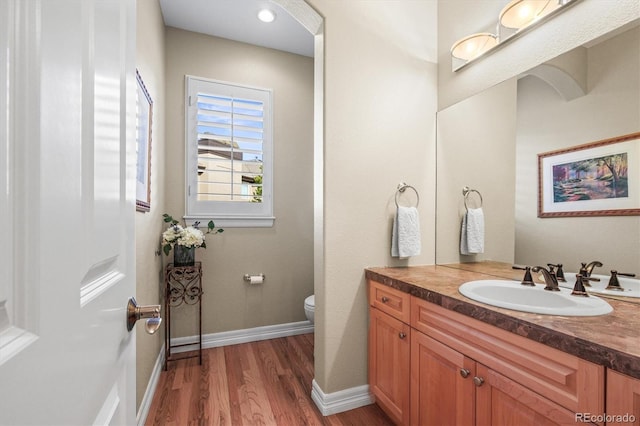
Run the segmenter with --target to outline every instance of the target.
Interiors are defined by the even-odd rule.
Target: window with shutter
[[[187,220],[206,222],[212,219],[219,226],[243,226],[252,227],[273,225],[272,150],[272,90],[251,87],[187,76],[186,85],[186,122]]]

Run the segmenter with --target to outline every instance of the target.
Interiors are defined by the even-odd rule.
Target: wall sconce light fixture
[[[498,43],[498,39],[496,35],[489,33],[476,33],[458,40],[452,47],[451,52],[452,57],[467,61],[474,59],[493,47]]]
[[[526,29],[544,21],[559,12],[564,6],[578,2],[580,0],[511,0],[502,10],[498,17],[497,30],[498,36],[487,32],[469,35],[455,42],[451,48],[452,64],[452,70],[456,72],[469,63],[520,34]]]
[[[561,6],[562,2],[555,0],[513,0],[503,8],[499,15],[499,24],[504,27],[518,30],[527,26]]]

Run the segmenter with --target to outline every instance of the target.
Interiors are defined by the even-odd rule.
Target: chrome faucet
[[[536,266],[532,268],[531,267],[531,271],[535,273],[540,272],[543,274],[544,280],[546,284],[544,290],[553,291],[560,291],[557,279],[552,267],[551,270],[547,270],[547,269],[541,266]]]

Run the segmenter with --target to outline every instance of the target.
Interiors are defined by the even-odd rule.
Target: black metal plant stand
[[[165,297],[164,301],[165,313],[165,353],[164,370],[167,371],[167,362],[187,358],[198,357],[200,366],[202,363],[202,305],[201,300],[203,292],[202,289],[202,273],[201,262],[195,262],[194,266],[176,266],[172,263],[167,265],[165,272]],[[184,304],[191,305],[198,305],[198,353],[193,355],[174,357],[172,353],[172,349],[184,346],[190,346],[194,343],[175,344],[171,345],[171,309]]]

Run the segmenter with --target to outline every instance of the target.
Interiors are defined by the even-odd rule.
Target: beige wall
[[[409,40],[391,31],[379,35],[379,27],[363,25],[363,19],[385,21],[406,11],[419,18],[407,21],[392,21],[407,34],[412,34],[414,27],[435,25],[434,2],[376,2],[375,14],[368,1],[313,0],[308,2],[324,17],[325,74],[324,209],[324,281],[316,284],[316,343],[315,378],[322,390],[327,393],[367,384],[367,352],[368,308],[364,272],[366,266],[432,264],[434,260],[435,142],[436,64],[425,60],[426,55],[413,53]],[[420,192],[420,217],[422,232],[422,254],[408,260],[398,260],[390,257],[391,224],[395,211],[394,196],[400,180],[412,185]],[[383,5],[396,13],[385,14]]]
[[[517,139],[517,168],[523,172],[518,174],[516,197],[516,262],[530,265],[551,262],[563,263],[567,271],[577,271],[581,262],[599,260],[605,264],[600,273],[607,273],[612,269],[640,274],[640,216],[623,217],[619,216],[575,218],[537,218],[537,154],[640,131],[640,29],[635,28],[587,50],[587,95],[570,101],[565,101],[547,84],[535,77],[526,77],[518,82]]]
[[[161,304],[161,258],[154,253],[159,247],[159,240],[162,229],[162,215],[165,209],[165,118],[164,45],[164,25],[158,0],[137,0],[137,61],[136,66],[153,100],[151,168],[151,210],[147,213],[136,212],[136,299],[141,304]],[[151,335],[146,334],[140,326],[136,330],[137,362],[137,391],[136,403],[139,408],[162,344],[162,332]]]
[[[517,83],[514,78],[438,112],[437,155],[438,172],[437,211],[438,226],[437,235],[436,260],[438,264],[491,260],[509,262],[514,262],[515,188],[515,170],[516,105]],[[461,221],[465,211],[462,189],[465,185],[480,192],[482,196],[485,221],[485,249],[483,254],[460,255],[460,237]],[[479,196],[472,193],[469,197],[469,208],[478,207]]]
[[[180,218],[184,213],[185,182],[184,159],[184,97],[185,75],[189,75],[273,89],[274,112],[274,201],[275,225],[271,228],[226,228],[223,234],[207,237],[207,249],[197,249],[197,259],[203,262],[204,277],[203,316],[203,334],[301,321],[305,320],[303,300],[314,292],[313,271],[313,59],[306,57],[172,28],[166,28],[166,114],[167,164],[164,171],[166,178],[167,213]],[[196,309],[183,307],[172,311],[172,337],[191,336],[196,333]],[[243,274],[265,273],[265,284],[253,287],[243,281]],[[165,258],[165,263],[173,260]]]

